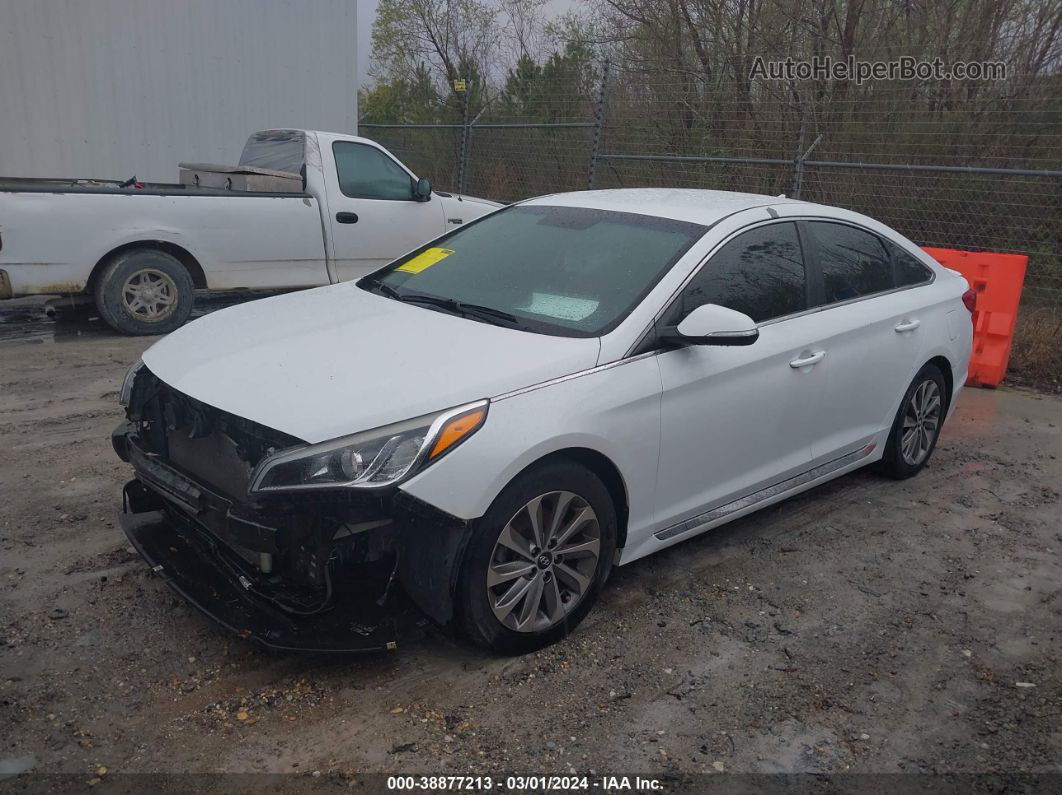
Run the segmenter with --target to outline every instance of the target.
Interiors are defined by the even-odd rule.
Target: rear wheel
[[[96,304],[101,316],[114,329],[124,334],[139,335],[165,334],[181,326],[190,316],[194,301],[194,283],[185,266],[170,254],[154,249],[135,249],[119,255],[106,265],[96,284],[95,293]]]
[[[943,374],[935,364],[925,364],[916,376],[904,396],[890,432],[880,468],[883,473],[897,479],[911,477],[925,467],[936,445],[947,408],[947,394]]]
[[[616,513],[607,489],[593,473],[576,464],[564,462],[547,465],[522,476],[503,491],[477,526],[463,565],[459,594],[462,628],[472,641],[502,653],[521,653],[545,646],[568,635],[589,612],[610,570],[616,546]]]

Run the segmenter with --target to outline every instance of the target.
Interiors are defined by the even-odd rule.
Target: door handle
[[[357,223],[359,219],[357,214],[352,212],[337,212],[335,217],[337,222],[343,224],[350,224]]]
[[[821,361],[826,355],[825,351],[819,351],[800,357],[791,361],[790,363],[790,367],[796,369],[811,366]]]
[[[897,333],[902,333],[916,329],[920,326],[920,321],[917,319],[906,319],[894,327]]]

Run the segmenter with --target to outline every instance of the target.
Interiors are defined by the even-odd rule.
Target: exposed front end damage
[[[440,624],[449,623],[453,613],[453,583],[468,532],[468,525],[393,488],[361,493],[342,489],[300,494],[248,495],[248,482],[257,463],[272,452],[303,444],[300,440],[208,406],[168,386],[143,366],[136,374],[127,401],[127,420],[116,428],[111,438],[118,455],[133,466],[136,477],[124,487],[122,528],[152,569],[195,606],[231,630],[274,649],[314,651],[368,651],[394,648],[397,642],[395,622],[385,602],[399,582],[418,605]]]

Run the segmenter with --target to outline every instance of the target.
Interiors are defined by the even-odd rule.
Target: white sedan
[[[506,653],[533,649],[567,635],[589,611],[611,570],[870,463],[897,479],[924,468],[966,377],[975,295],[961,276],[940,266],[911,242],[871,218],[836,208],[759,195],[695,190],[632,189],[552,195],[506,208],[447,234],[361,280],[249,303],[203,317],[155,344],[131,370],[121,391],[128,418],[114,433],[115,448],[136,470],[125,491],[124,528],[146,559],[195,604],[231,628],[279,649],[391,648],[396,640],[358,604],[381,602],[395,580],[437,623],[459,627],[472,641]]]

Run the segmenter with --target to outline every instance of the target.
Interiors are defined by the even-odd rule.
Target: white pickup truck
[[[298,175],[290,192],[239,191],[190,185],[86,180],[0,179],[0,299],[31,295],[83,295],[93,297],[101,317],[116,330],[129,334],[157,334],[171,331],[186,321],[192,310],[195,289],[225,290],[311,287],[358,278],[457,226],[497,209],[498,203],[433,191],[428,179],[420,179],[378,143],[363,138],[308,130],[267,130],[250,135],[239,164],[256,173],[284,172]]]

